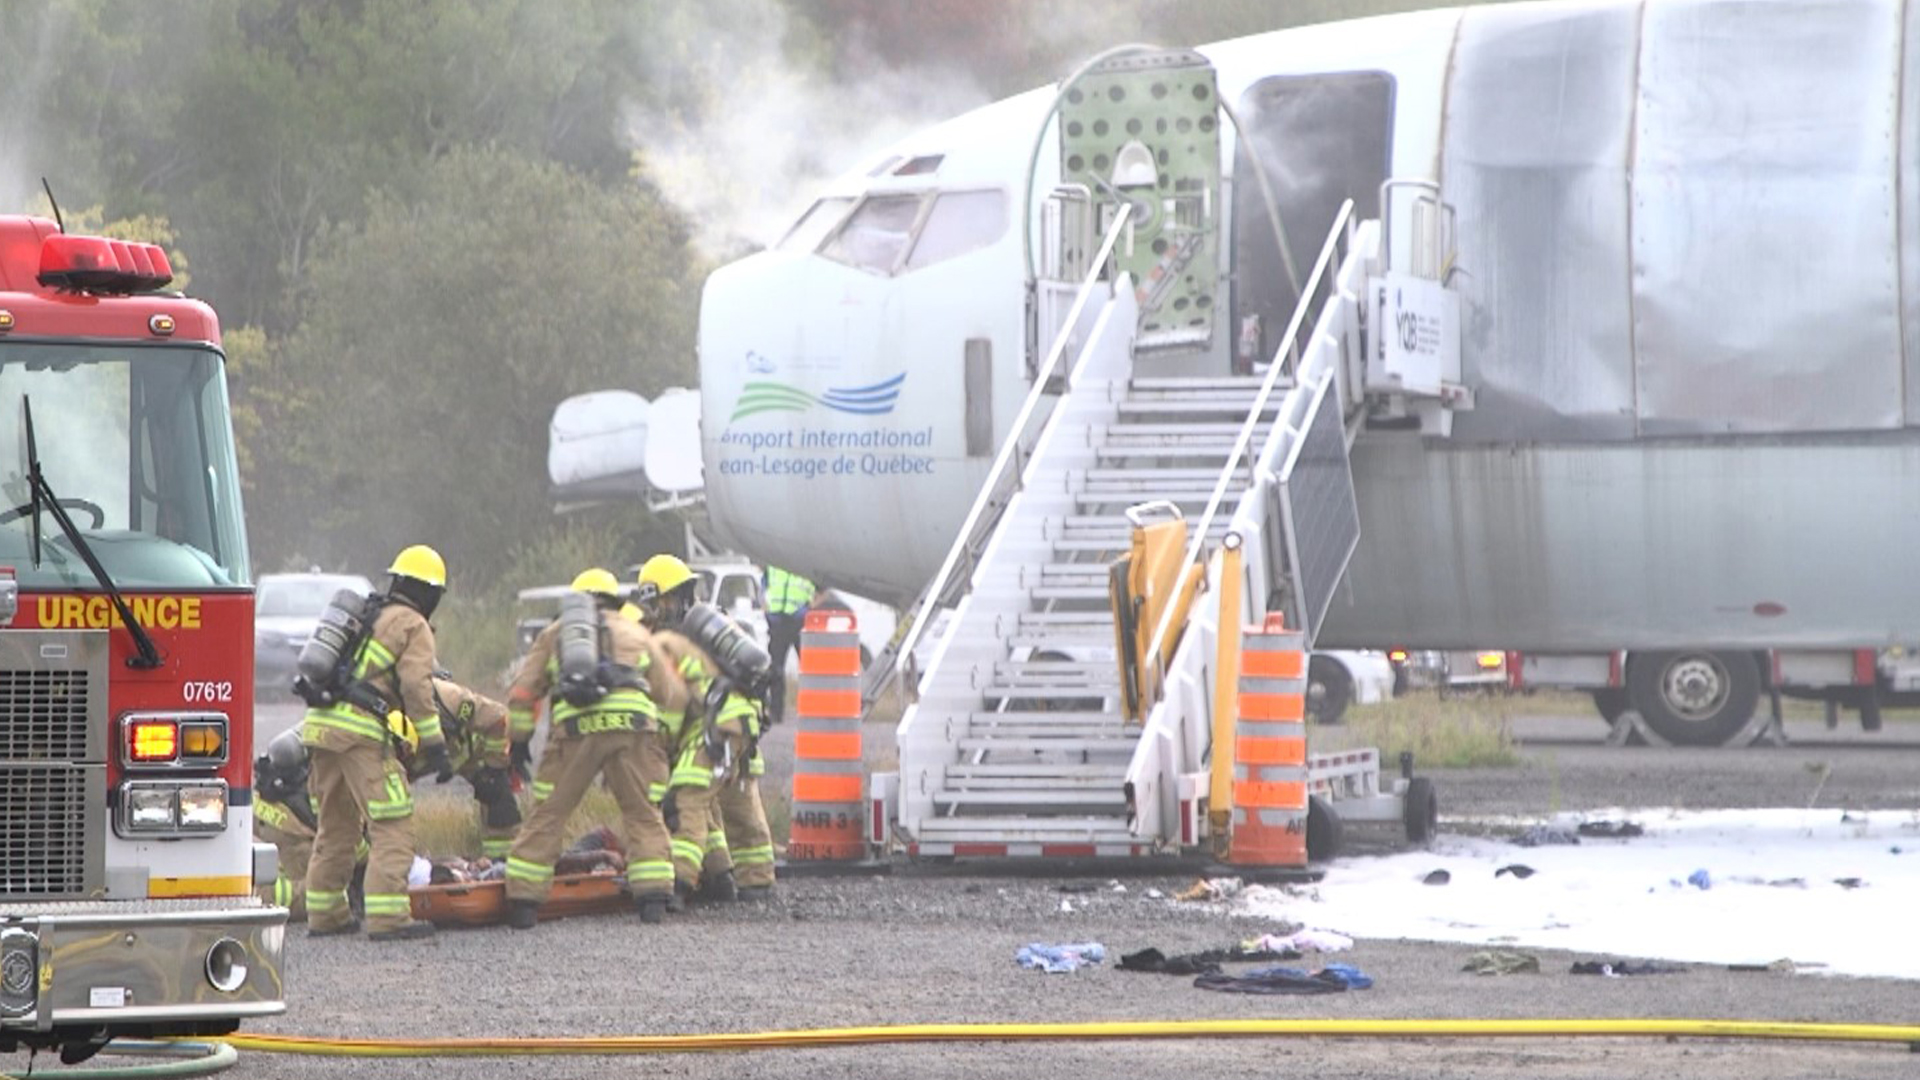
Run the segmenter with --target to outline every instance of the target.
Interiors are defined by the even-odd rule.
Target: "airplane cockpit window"
[[[1005,193],[999,190],[946,192],[938,196],[911,251],[906,269],[915,270],[989,246],[1002,236],[1007,226],[1007,201]]]
[[[776,246],[780,250],[813,252],[832,229],[838,225],[855,200],[851,197],[828,197],[816,201]]]
[[[919,218],[923,197],[916,195],[871,196],[856,208],[838,234],[820,251],[825,257],[858,268],[886,275],[893,273],[912,238],[914,228]]]

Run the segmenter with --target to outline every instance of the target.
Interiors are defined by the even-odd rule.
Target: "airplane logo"
[[[785,383],[769,381],[751,381],[746,383],[730,419],[735,421],[754,414],[773,411],[804,412],[816,406],[854,415],[882,415],[893,412],[905,377],[903,372],[893,377],[867,386],[850,388],[831,388],[817,395]]]

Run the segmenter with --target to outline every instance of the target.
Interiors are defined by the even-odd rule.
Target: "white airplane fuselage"
[[[1425,12],[1279,32],[1204,47],[1224,99],[1255,134],[1220,131],[1232,209],[1222,234],[1223,316],[1181,373],[1224,374],[1236,324],[1250,311],[1283,325],[1293,301],[1246,253],[1269,229],[1239,164],[1257,153],[1277,191],[1293,252],[1316,251],[1341,197],[1375,218],[1383,179],[1426,178],[1457,211],[1462,377],[1477,399],[1445,438],[1368,428],[1353,447],[1362,537],[1317,644],[1462,648],[1506,642],[1544,651],[1679,647],[1852,647],[1920,640],[1920,516],[1909,505],[1920,488],[1920,7],[1893,0],[1599,0]],[[786,242],[713,273],[701,309],[702,441],[710,517],[722,540],[757,557],[878,597],[909,600],[936,572],[1029,386],[1027,228],[1062,172],[1057,124],[1041,130],[1055,95],[1050,87],[1005,100],[919,134],[832,184]]]

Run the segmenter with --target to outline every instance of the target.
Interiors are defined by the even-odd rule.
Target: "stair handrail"
[[[1298,340],[1330,265],[1336,265],[1334,255],[1341,246],[1351,247],[1353,240],[1353,200],[1347,198],[1340,207],[1259,390],[1218,477],[1207,505],[1192,533],[1184,559],[1171,580],[1177,583],[1185,582],[1205,548],[1208,531],[1223,502],[1227,488],[1251,447],[1254,432],[1281,374],[1293,374],[1299,357]],[[1162,612],[1142,662],[1153,664],[1154,684],[1148,690],[1153,701],[1158,701],[1166,676],[1166,664],[1162,654],[1173,624],[1173,616],[1183,605],[1169,603]]]
[[[1001,500],[1000,488],[1012,464],[1022,456],[1019,451],[1088,301],[1106,269],[1118,241],[1130,226],[1132,204],[1120,203],[1044,361],[1033,377],[1032,385],[938,573],[924,593],[912,617],[910,628],[900,641],[894,659],[894,680],[897,686],[903,672],[907,675],[905,701],[917,700],[918,689],[914,669],[914,652],[958,569],[978,543],[977,533],[997,521],[995,502]],[[1078,372],[1077,368],[1066,379],[1070,387]]]

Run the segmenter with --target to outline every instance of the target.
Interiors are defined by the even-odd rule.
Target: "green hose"
[[[35,1074],[58,1080],[151,1080],[155,1078],[186,1078],[207,1076],[233,1068],[238,1058],[236,1050],[226,1043],[193,1041],[169,1042],[134,1039],[115,1039],[99,1051],[103,1055],[154,1057],[175,1059],[134,1065],[78,1068],[74,1069],[58,1068]],[[20,1080],[13,1073],[0,1074],[0,1080]]]

